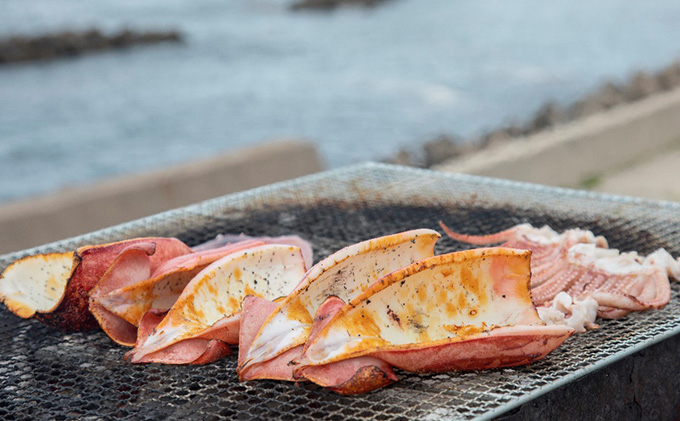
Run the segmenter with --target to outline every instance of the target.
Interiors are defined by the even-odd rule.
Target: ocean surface
[[[106,177],[139,172],[209,156],[284,137],[303,138],[315,142],[328,168],[393,156],[400,148],[412,149],[441,134],[469,137],[511,122],[524,122],[547,100],[567,105],[606,81],[622,82],[639,70],[656,71],[680,58],[680,1],[605,0],[596,2],[579,0],[523,1],[394,0],[375,9],[345,8],[330,12],[289,12],[289,2],[270,0],[59,0],[0,0],[0,37],[97,28],[113,32],[126,28],[142,31],[176,29],[185,36],[183,44],[160,44],[57,61],[0,67],[0,203],[91,182]]]

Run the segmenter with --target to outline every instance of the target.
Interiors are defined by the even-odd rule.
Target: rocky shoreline
[[[561,107],[553,102],[546,103],[537,111],[533,118],[521,125],[508,125],[489,132],[477,138],[465,139],[450,135],[442,135],[425,143],[419,151],[402,150],[395,156],[385,162],[411,166],[428,168],[439,163],[498,144],[525,137],[561,124],[568,123],[623,104],[634,102],[661,92],[668,91],[680,86],[680,61],[676,61],[657,73],[639,72],[634,75],[626,82],[621,84],[607,83],[569,106]]]
[[[182,42],[181,34],[175,31],[155,32],[137,32],[129,30],[125,30],[112,34],[105,34],[95,29],[82,32],[74,32],[68,31],[34,37],[12,37],[0,41],[0,65],[7,64],[78,56],[86,53],[128,48],[133,46],[166,42]]]

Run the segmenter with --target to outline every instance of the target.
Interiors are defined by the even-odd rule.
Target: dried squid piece
[[[163,356],[157,360],[155,354],[162,354],[163,350],[180,342],[196,338],[205,339],[214,339],[233,344],[238,342],[242,302],[248,294],[272,300],[289,294],[305,275],[305,264],[299,247],[281,245],[263,245],[232,253],[213,263],[207,267],[191,280],[163,320],[157,325],[152,334],[138,344],[127,356],[131,362],[159,362],[172,363]]]
[[[488,248],[471,250],[431,257],[389,274],[341,309],[327,325],[308,341],[298,367],[322,365],[357,357],[370,356],[380,359],[395,367],[414,372],[430,372],[497,368],[527,364],[542,358],[555,349],[575,331],[571,328],[563,326],[547,326],[541,321],[531,300],[529,286],[531,252],[504,248]]]
[[[135,239],[100,245],[90,245],[79,248],[75,252],[46,254],[26,257],[15,262],[6,269],[0,277],[0,300],[13,312],[24,319],[34,317],[47,325],[68,331],[73,331],[93,329],[97,327],[97,322],[88,310],[89,293],[122,250],[133,244],[144,243],[154,243],[155,252],[151,258],[152,270],[164,262],[177,256],[192,252],[187,245],[175,238],[156,238],[152,237]]]
[[[369,240],[346,247],[324,259],[309,270],[294,292],[284,299],[263,324],[253,340],[247,340],[252,345],[248,347],[240,347],[239,353],[245,353],[245,357],[239,356],[240,362],[238,370],[240,380],[256,378],[267,378],[267,367],[258,369],[259,375],[255,378],[247,372],[257,365],[274,359],[287,352],[291,358],[299,354],[312,328],[314,316],[320,306],[329,296],[333,295],[347,302],[360,294],[381,277],[399,268],[433,255],[435,243],[441,237],[436,231],[425,229],[418,229]],[[289,380],[293,380],[292,365]]]

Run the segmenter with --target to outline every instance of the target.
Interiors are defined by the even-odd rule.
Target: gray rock
[[[141,44],[148,44],[162,42],[177,42],[182,40],[179,33],[174,31],[164,32],[150,32],[140,33],[128,30],[111,35],[105,35],[97,30],[93,29],[82,32],[64,32],[34,37],[14,37],[0,41],[0,64],[4,64],[38,60],[48,60],[65,57],[73,57],[89,52],[125,48]]]
[[[462,155],[464,151],[459,142],[448,136],[442,135],[435,139],[427,142],[423,146],[425,157],[425,166],[428,167],[442,162],[449,159]]]
[[[626,92],[626,97],[631,101],[635,101],[649,96],[661,90],[658,78],[652,76],[645,72],[640,72],[635,75]]]
[[[554,126],[563,121],[563,113],[556,104],[549,102],[542,106],[538,111],[535,116],[531,125],[532,132],[542,130],[546,128]]]
[[[658,80],[660,89],[669,90],[674,88],[680,86],[680,62],[676,62],[662,70],[658,75]]]
[[[291,10],[303,10],[307,9],[324,10],[331,10],[343,6],[375,7],[380,4],[384,3],[389,0],[299,0],[291,6]]]
[[[614,107],[623,103],[626,99],[625,92],[618,86],[610,82],[605,84],[597,93],[596,96],[597,101],[601,104],[604,109],[608,109]]]
[[[657,93],[680,87],[680,61],[676,61],[654,75],[644,72],[637,72],[627,83],[619,85],[609,82],[594,92],[587,95],[565,108],[561,108],[553,102],[549,102],[542,106],[530,120],[524,125],[513,124],[500,127],[478,137],[462,140],[443,135],[426,143],[422,146],[424,158],[419,158],[418,154],[404,152],[398,159],[406,165],[426,166],[428,167],[448,159],[454,158],[476,150],[508,142],[514,139],[532,134],[560,124],[584,118],[611,108],[648,97]]]

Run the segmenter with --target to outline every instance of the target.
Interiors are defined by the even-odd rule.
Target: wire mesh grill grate
[[[670,304],[663,310],[632,315],[622,320],[602,321],[601,329],[574,337],[543,360],[526,367],[479,372],[420,375],[398,371],[400,382],[374,393],[355,397],[342,397],[314,386],[268,381],[238,383],[235,371],[236,353],[207,366],[129,365],[122,360],[125,349],[111,342],[102,332],[65,334],[13,316],[4,307],[0,311],[0,419],[160,419],[328,419],[332,420],[361,419],[384,420],[489,418],[542,393],[680,331],[680,289],[675,284]],[[414,228],[438,228],[439,219],[466,233],[491,233],[519,223],[548,224],[558,230],[579,226],[605,236],[613,247],[647,254],[662,246],[674,255],[680,255],[680,206],[459,175],[450,175],[384,165],[368,164],[303,178],[217,199],[49,245],[0,257],[0,269],[23,255],[76,248],[81,245],[106,242],[143,235],[173,235],[193,245],[209,239],[221,232],[244,232],[251,235],[297,234],[313,242],[316,261],[340,248],[365,239]],[[444,237],[437,244],[438,254],[469,247]]]

